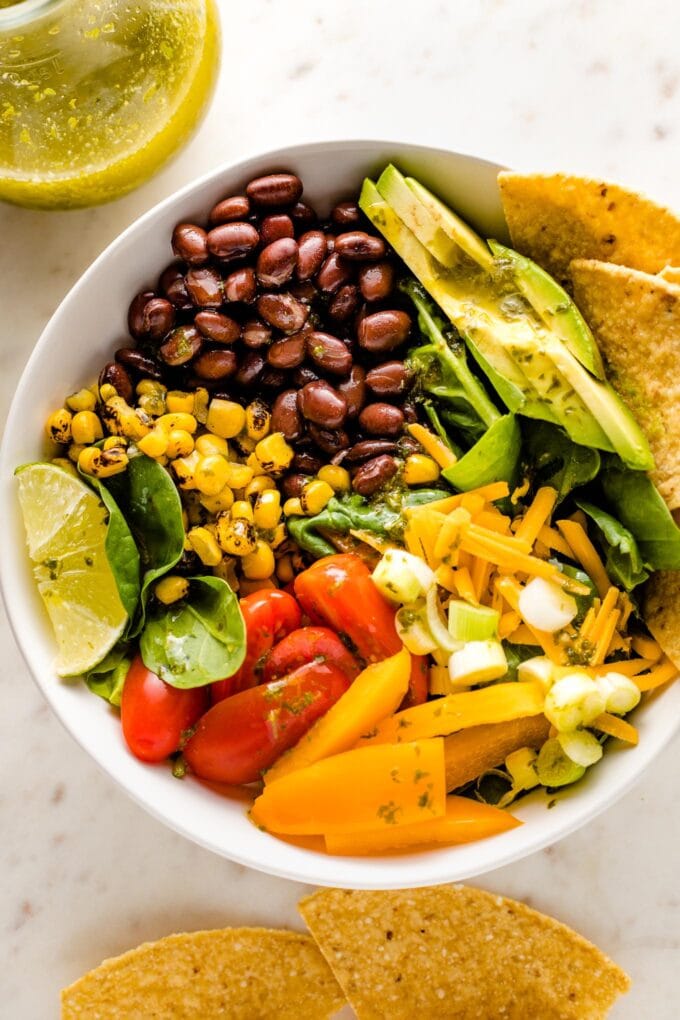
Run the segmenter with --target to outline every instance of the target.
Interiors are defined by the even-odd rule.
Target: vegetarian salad
[[[582,246],[574,254],[601,255],[563,225],[593,184],[582,181],[557,213],[544,194],[544,225],[557,238],[551,250],[540,233],[541,265],[531,259],[516,195],[533,182],[543,195],[546,180],[501,174],[501,190],[519,251],[481,237],[420,183],[391,166],[323,220],[302,199],[302,181],[281,171],[257,178],[210,209],[206,224],[180,223],[172,234],[173,263],[129,305],[130,341],[103,368],[97,381],[71,393],[47,420],[48,458],[16,470],[34,575],[55,631],[60,676],[77,676],[120,712],[122,734],[132,755],[214,784],[253,785],[252,822],[282,838],[313,837],[328,853],[359,854],[467,842],[519,825],[507,807],[537,786],[552,791],[575,783],[600,760],[611,737],[634,746],[639,736],[628,716],[646,694],[676,678],[680,659],[672,618],[680,599],[680,531],[673,520],[673,466],[644,406],[644,364],[635,391],[626,382],[606,314],[593,314],[590,327],[574,302],[559,229]],[[588,268],[644,276],[613,258],[580,262],[582,304],[596,307],[601,284],[588,285]],[[677,290],[669,274],[647,277],[652,288]],[[550,258],[562,252],[559,273]]]

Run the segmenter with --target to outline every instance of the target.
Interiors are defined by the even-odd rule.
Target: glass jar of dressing
[[[215,0],[0,0],[0,200],[41,208],[66,208],[90,205],[117,198],[147,179],[188,139],[203,114],[215,83],[219,59],[219,28]]]

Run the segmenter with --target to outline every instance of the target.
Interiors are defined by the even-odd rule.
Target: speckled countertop
[[[98,252],[143,210],[216,163],[287,143],[335,137],[379,137],[428,143],[474,153],[523,169],[568,169],[621,180],[680,208],[680,55],[680,8],[670,0],[486,0],[476,1],[346,0],[341,4],[256,0],[244,5],[223,0],[224,62],[217,98],[199,134],[175,163],[134,195],[107,207],[75,214],[41,214],[0,206],[0,416],[3,420],[20,372],[41,329],[64,294]],[[33,685],[3,617],[0,633],[3,660],[0,711],[0,804],[2,835],[0,858],[0,1013],[15,1020],[51,1020],[58,1015],[57,990],[105,957],[175,930],[231,924],[298,924],[295,904],[304,888],[232,865],[190,844],[143,813],[103,775],[56,723]],[[680,1010],[680,887],[677,879],[680,839],[680,741],[665,751],[635,789],[596,822],[552,848],[484,877],[478,884],[524,900],[574,926],[610,953],[634,977],[633,991],[612,1012],[618,1020],[674,1020]]]

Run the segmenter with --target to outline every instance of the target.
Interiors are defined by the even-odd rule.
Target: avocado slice
[[[453,257],[432,225],[431,203],[427,208],[418,204],[416,189],[410,188],[417,205],[405,196],[406,180],[392,167],[389,174],[381,177],[385,190],[395,197],[399,209],[395,210],[371,181],[365,181],[360,206],[462,334],[467,346],[510,411],[562,425],[575,443],[608,451],[615,450],[630,467],[645,471],[654,465],[650,449],[638,424],[609,384],[593,377],[574,355],[567,342],[518,296],[508,291],[501,272],[490,273],[478,263],[457,255],[454,264],[445,267],[417,237],[434,237],[436,250],[451,262]],[[513,287],[519,286],[513,275]],[[400,209],[408,221],[401,219]]]
[[[426,249],[380,194],[372,180],[365,179],[359,203],[362,210],[381,233],[463,336],[471,353],[509,410],[559,424],[550,407],[538,398],[528,380],[494,336],[500,326],[498,313],[494,308],[493,291],[489,284],[490,278],[470,261],[464,270],[446,268]]]
[[[599,349],[590,329],[573,301],[564,289],[546,272],[533,261],[513,250],[493,240],[489,240],[488,244],[500,268],[509,267],[517,287],[548,329],[565,343],[574,356],[598,379],[605,381],[605,372]]]

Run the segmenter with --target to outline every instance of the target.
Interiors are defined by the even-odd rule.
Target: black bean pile
[[[102,372],[100,383],[108,382],[129,402],[140,378],[157,379],[173,389],[207,388],[212,395],[247,403],[260,396],[272,408],[272,431],[280,431],[296,451],[291,472],[281,483],[286,496],[295,496],[326,462],[342,464],[351,471],[353,490],[369,497],[397,474],[401,458],[421,447],[405,433],[404,424],[416,420],[416,411],[408,396],[412,379],[400,355],[411,336],[412,320],[396,287],[395,259],[352,200],[338,203],[325,222],[301,198],[304,185],[294,173],[275,173],[249,181],[243,194],[227,196],[211,209],[206,226],[182,222],[173,229],[172,246],[176,260],[161,273],[157,286],[139,293],[130,304],[128,323],[133,343],[120,348]]]

